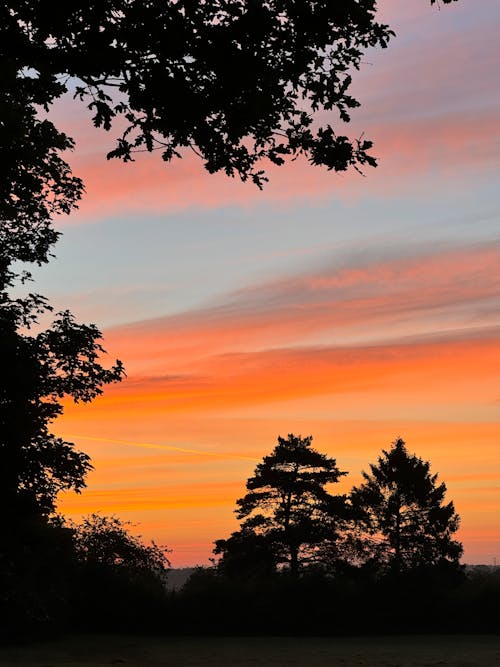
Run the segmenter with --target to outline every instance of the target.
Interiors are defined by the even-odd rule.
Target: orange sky
[[[345,133],[374,139],[378,169],[336,176],[300,161],[268,172],[272,181],[263,191],[220,175],[209,176],[192,156],[167,167],[154,154],[127,165],[105,160],[113,138],[91,128],[87,113],[65,101],[55,110],[62,127],[78,141],[70,161],[88,189],[80,211],[60,226],[64,233],[55,261],[35,275],[37,287],[59,308],[70,308],[78,317],[103,327],[109,359],[122,358],[129,377],[89,406],[68,406],[54,429],[92,456],[94,467],[84,493],[62,495],[59,509],[76,519],[88,512],[114,513],[139,524],[134,530],[171,547],[174,566],[208,563],[214,539],[224,538],[236,525],[232,510],[257,462],[274,448],[278,434],[313,434],[315,448],[336,458],[340,469],[349,471],[338,491],[348,491],[372,461],[399,436],[440,475],[462,519],[460,533],[467,562],[500,562],[500,238],[499,234],[500,92],[498,85],[500,6],[497,0],[463,1],[437,9],[424,0],[383,0],[382,15],[399,34],[386,51],[369,53],[352,86],[362,104]]]
[[[498,528],[500,454],[498,447],[498,421],[500,362],[500,329],[491,308],[495,302],[500,274],[500,246],[489,244],[437,253],[433,250],[401,260],[392,258],[336,269],[332,266],[288,280],[274,280],[230,294],[211,307],[107,330],[105,339],[110,353],[126,359],[130,375],[123,384],[112,387],[90,407],[68,406],[58,428],[92,456],[96,470],[89,476],[89,488],[83,495],[63,497],[60,509],[73,515],[97,510],[140,521],[140,532],[174,547],[173,561],[177,566],[207,561],[212,540],[225,536],[236,525],[231,512],[257,462],[273,448],[277,436],[291,432],[314,435],[316,448],[337,458],[339,466],[350,473],[338,488],[344,492],[359,481],[360,473],[398,436],[405,438],[411,451],[430,461],[447,485],[463,521],[460,536],[466,543],[468,561],[492,559],[500,546]]]

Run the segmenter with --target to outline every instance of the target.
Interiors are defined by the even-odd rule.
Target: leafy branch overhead
[[[56,5],[48,0],[8,2],[0,11],[1,33],[8,85],[32,88],[31,103],[46,106],[76,84],[76,96],[85,102],[93,114],[94,125],[109,130],[117,118],[122,132],[108,156],[131,160],[135,151],[159,150],[165,162],[181,156],[183,149],[191,148],[199,155],[210,173],[221,171],[261,185],[267,180],[261,165],[267,161],[281,166],[286,158],[305,155],[312,164],[338,171],[376,164],[368,139],[351,140],[330,124],[317,125],[318,113],[335,111],[340,121],[349,122],[351,111],[360,104],[350,93],[351,75],[358,68],[366,48],[385,48],[393,34],[390,27],[376,20],[377,0],[295,0],[150,0],[146,2],[133,0],[77,1]],[[79,183],[73,182],[73,199],[77,199]],[[446,4],[456,0],[441,0]]]

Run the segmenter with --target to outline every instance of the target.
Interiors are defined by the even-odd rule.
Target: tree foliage
[[[0,545],[0,642],[5,638],[19,637],[25,639],[35,627],[51,625],[56,619],[66,619],[72,612],[70,599],[76,572],[76,565],[73,542],[72,532],[59,521],[25,516],[22,520],[5,508]]]
[[[388,451],[384,450],[376,465],[371,464],[369,473],[363,472],[364,482],[352,490],[351,501],[358,516],[358,526],[361,530],[361,544],[364,555],[374,560],[384,569],[397,573],[438,566],[457,566],[462,552],[461,544],[452,538],[459,526],[459,519],[452,502],[445,503],[446,485],[437,481],[438,475],[430,473],[430,463],[409,453],[403,440],[399,437]]]
[[[105,516],[98,514],[92,514],[83,519],[82,523],[77,525],[73,524],[76,553],[80,563],[86,566],[95,567],[104,567],[119,571],[125,571],[132,575],[152,574],[158,577],[165,575],[170,564],[167,557],[168,550],[157,545],[153,542],[145,545],[140,536],[131,535],[129,528],[132,524],[123,521],[115,516]]]
[[[68,311],[59,313],[50,327],[31,334],[27,328],[36,325],[39,315],[49,308],[45,300],[34,295],[25,298],[11,299],[4,292],[0,310],[0,331],[2,366],[0,378],[0,505],[9,508],[9,520],[14,522],[25,516],[49,516],[54,510],[57,492],[71,489],[79,491],[84,487],[86,474],[91,466],[87,455],[75,450],[72,444],[50,433],[50,423],[64,411],[60,400],[67,395],[77,402],[88,402],[101,393],[103,385],[120,380],[124,373],[120,361],[108,370],[101,365],[99,357],[104,351],[100,343],[101,334],[94,325],[78,325]]]
[[[49,75],[41,73],[29,75],[24,61],[30,48],[28,38],[20,41],[15,39],[16,26],[5,4],[0,10],[1,26],[2,75],[0,79],[0,149],[2,157],[0,161],[0,269],[7,262],[17,261],[42,263],[47,260],[52,246],[60,235],[52,228],[52,220],[55,215],[68,213],[76,208],[83,192],[83,185],[80,179],[72,175],[70,167],[61,157],[60,153],[73,148],[73,141],[57,129],[50,120],[40,118],[39,111],[42,107],[47,112],[51,103],[64,92],[65,86]]]
[[[74,179],[54,151],[72,146],[71,141],[48,121],[38,122],[33,111],[40,105],[45,108],[69,89],[91,109],[94,124],[108,130],[118,118],[121,134],[108,156],[130,160],[135,150],[160,150],[163,160],[169,161],[190,147],[201,157],[208,172],[220,171],[262,184],[266,177],[259,165],[264,159],[280,166],[285,158],[305,154],[311,163],[338,171],[377,164],[368,152],[373,144],[365,138],[351,140],[331,125],[314,123],[315,113],[334,110],[341,121],[349,122],[351,110],[360,105],[350,92],[352,71],[359,68],[363,52],[370,47],[386,47],[393,34],[389,27],[376,21],[376,0],[304,0],[289,2],[282,0],[112,0],[85,2],[81,0],[55,5],[52,0],[19,0],[5,3],[0,10],[0,38],[3,54],[1,133],[18,141],[23,157],[3,185],[16,184],[22,197],[26,186],[39,194],[48,185],[72,206],[81,194],[81,183]],[[31,208],[43,217],[46,204],[35,198]],[[56,196],[53,205],[60,207]]]
[[[106,629],[110,631],[165,631],[166,580],[170,564],[167,557],[168,550],[152,542],[147,543],[139,536],[131,533],[132,524],[116,517],[91,514],[77,524],[69,524],[72,528],[78,575],[75,581],[75,615],[77,623],[90,631]]]
[[[249,493],[237,501],[236,517],[242,522],[240,531],[233,533],[229,539],[216,542],[216,553],[223,555],[221,567],[248,567],[248,561],[264,563],[267,569],[281,565],[288,567],[292,573],[297,573],[299,569],[316,562],[317,549],[326,540],[333,541],[344,518],[345,509],[344,496],[333,496],[326,487],[337,482],[346,473],[339,470],[335,460],[311,448],[312,436],[303,438],[289,433],[287,439],[278,437],[278,444],[270,455],[265,457],[255,470],[254,476],[248,479],[246,486]]]

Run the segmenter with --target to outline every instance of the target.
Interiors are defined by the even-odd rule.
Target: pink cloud
[[[371,396],[371,404],[418,404],[434,410],[453,404],[459,412],[466,404],[469,415],[492,413],[498,373],[499,320],[497,315],[500,290],[500,244],[489,244],[384,260],[346,261],[343,266],[326,266],[320,270],[262,284],[233,293],[212,306],[179,315],[139,322],[109,330],[104,339],[108,350],[125,361],[129,376],[123,385],[108,389],[99,409],[118,415],[124,411],[150,416],[170,413],[222,410],[336,395],[340,397],[345,410],[352,410],[352,394]]]
[[[500,334],[469,340],[425,342],[391,345],[281,349],[254,352],[213,355],[191,366],[185,362],[186,375],[162,375],[133,377],[121,387],[110,388],[102,404],[122,410],[132,409],[146,416],[158,412],[192,412],[264,404],[275,401],[284,402],[301,398],[328,395],[378,394],[396,405],[416,400],[437,406],[447,404],[460,406],[469,401],[471,411],[477,403],[492,402],[500,369],[500,359],[497,353],[500,342]]]
[[[500,292],[500,244],[488,244],[466,249],[460,248],[385,260],[346,261],[343,266],[331,265],[316,271],[256,285],[228,295],[215,304],[193,311],[109,329],[106,335],[106,346],[113,354],[126,360],[130,373],[153,374],[163,367],[172,376],[184,374],[214,355],[255,351],[279,347],[301,346],[362,343],[403,340],[410,335],[473,336],[474,331],[498,326],[498,296]]]
[[[441,174],[440,187],[444,187],[446,179],[476,170],[476,176],[494,168],[497,163],[500,128],[496,111],[471,114],[459,113],[445,116],[400,120],[390,124],[367,123],[365,129],[375,143],[373,153],[380,160],[378,169],[367,168],[363,179],[358,173],[336,174],[310,165],[302,159],[281,168],[270,167],[266,169],[270,178],[263,193],[250,183],[243,183],[220,174],[210,175],[205,172],[199,158],[190,155],[167,165],[155,154],[138,156],[137,162],[126,164],[106,160],[102,155],[92,154],[71,159],[74,170],[85,182],[87,193],[81,205],[78,220],[95,219],[113,215],[171,212],[188,208],[212,208],[231,205],[253,206],[263,202],[289,205],[298,201],[322,202],[332,197],[347,200],[367,196],[401,196],[402,189],[409,192],[415,187],[432,188],[431,172],[434,180]],[[351,130],[350,134],[355,137],[359,133]]]

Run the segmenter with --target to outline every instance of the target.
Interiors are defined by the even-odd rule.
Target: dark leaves
[[[360,104],[349,93],[352,69],[358,69],[363,51],[370,46],[385,46],[392,34],[388,27],[376,22],[374,1],[344,0],[341,4],[327,0],[288,3],[276,0],[264,3],[251,1],[194,3],[153,0],[147,3],[110,0],[105,3],[70,3],[62,12],[42,11],[43,4],[15,3],[8,25],[13,63],[17,70],[36,66],[39,80],[53,81],[49,96],[41,95],[43,88],[35,83],[37,104],[46,104],[66,88],[60,76],[56,89],[54,75],[65,75],[81,81],[74,94],[89,104],[94,125],[109,130],[117,117],[126,122],[121,138],[107,156],[131,161],[134,150],[153,150],[163,145],[162,157],[166,162],[181,155],[183,147],[194,146],[209,172],[223,171],[262,186],[266,179],[258,163],[265,159],[282,166],[286,157],[303,152],[316,164],[342,170],[357,163],[360,153],[354,148],[347,159],[347,138],[341,142],[328,132],[305,132],[310,126],[308,112],[336,109],[342,121],[349,121],[349,111]],[[275,145],[276,132],[287,139],[278,151]]]
[[[452,502],[444,504],[446,489],[445,483],[437,484],[437,475],[430,475],[430,463],[408,453],[403,439],[397,439],[389,451],[384,450],[377,463],[370,466],[370,473],[363,473],[364,483],[353,489],[351,497],[358,528],[365,538],[358,543],[373,541],[372,550],[366,550],[369,558],[379,561],[379,566],[396,572],[445,564],[458,566],[458,560],[462,552],[461,544],[451,538],[460,523]]]
[[[78,491],[84,487],[87,473],[91,467],[89,456],[74,449],[73,444],[55,436],[49,430],[51,422],[63,412],[61,398],[70,397],[77,401],[89,401],[100,394],[104,385],[121,380],[124,374],[123,365],[119,362],[110,368],[103,367],[100,362],[104,351],[100,343],[101,334],[94,325],[77,324],[69,312],[59,313],[51,327],[29,336],[25,329],[37,325],[39,316],[50,311],[50,306],[44,298],[34,293],[25,298],[12,299],[3,291],[0,306],[1,373],[0,378],[0,503],[9,509],[13,524],[19,516],[49,516],[54,510],[57,493],[71,489]]]
[[[217,542],[217,553],[223,553],[223,568],[233,565],[243,554],[243,550],[256,548],[259,554],[263,543],[267,545],[268,553],[272,553],[274,565],[287,564],[295,573],[299,565],[304,566],[316,561],[319,544],[326,542],[335,542],[337,525],[341,523],[345,514],[345,497],[331,495],[325,486],[335,483],[346,473],[338,469],[335,460],[311,448],[312,437],[303,438],[290,434],[287,438],[278,437],[278,444],[270,455],[265,457],[255,470],[254,476],[247,480],[248,493],[237,501],[236,515],[241,522],[241,529],[227,540]]]

